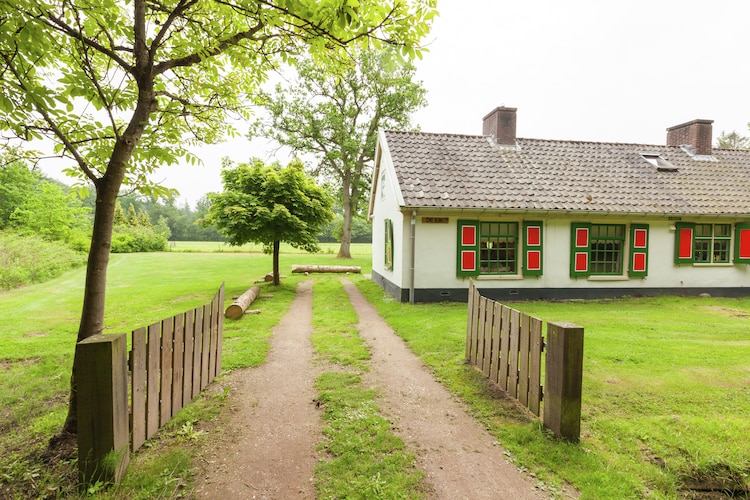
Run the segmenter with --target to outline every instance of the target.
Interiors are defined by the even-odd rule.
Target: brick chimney
[[[712,155],[712,126],[713,120],[698,119],[668,128],[667,129],[667,146],[679,146],[686,145],[694,150],[694,155],[708,156]]]
[[[501,145],[509,145],[514,146],[516,137],[516,108],[509,108],[502,106],[496,108],[483,118],[483,135],[487,136],[491,136]]]

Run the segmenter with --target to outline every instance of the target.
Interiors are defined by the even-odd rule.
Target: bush
[[[78,252],[60,242],[48,241],[38,235],[22,235],[12,232],[0,232],[0,290],[7,290],[32,283],[45,281],[58,276],[68,270],[84,265],[87,261],[84,253]]]
[[[114,229],[112,238],[111,251],[113,253],[154,252],[167,251],[167,236],[156,231],[151,226],[141,226],[117,225]]]

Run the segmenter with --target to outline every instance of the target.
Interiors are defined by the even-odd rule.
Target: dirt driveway
[[[195,481],[198,498],[223,499],[315,499],[313,469],[318,460],[316,446],[321,437],[320,411],[313,401],[317,394],[313,385],[319,370],[313,362],[313,352],[310,340],[312,309],[312,284],[308,281],[301,284],[288,312],[274,331],[267,362],[260,367],[235,371],[226,378],[234,389],[230,394],[232,413],[220,426],[222,431],[208,445],[202,457],[206,472]],[[395,431],[417,457],[417,465],[425,474],[430,499],[537,499],[546,497],[506,459],[503,448],[494,444],[495,440],[442,385],[435,381],[427,369],[377,313],[352,283],[345,281],[344,286],[358,315],[360,335],[367,343],[372,354],[367,381],[380,391],[379,407],[394,424]]]

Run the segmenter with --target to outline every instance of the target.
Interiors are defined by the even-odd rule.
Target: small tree
[[[371,170],[378,128],[406,129],[410,128],[410,114],[424,106],[426,90],[413,79],[416,70],[412,64],[398,59],[391,50],[362,50],[351,60],[341,76],[332,74],[332,69],[309,59],[298,65],[298,81],[290,87],[277,85],[274,95],[265,95],[265,105],[271,116],[269,123],[258,124],[258,133],[271,138],[295,151],[314,155],[319,162],[315,174],[334,183],[340,191],[343,214],[343,227],[338,258],[349,258],[353,219],[363,196],[367,196],[371,181]]]
[[[204,225],[214,224],[222,234],[227,236],[230,245],[242,245],[249,242],[262,243],[267,254],[273,252],[273,282],[276,287],[280,284],[279,265],[279,250],[281,241],[311,252],[319,251],[317,235],[333,216],[332,207],[333,201],[315,181],[305,173],[303,163],[296,159],[283,169],[278,163],[268,166],[256,158],[252,163],[232,167],[226,162],[222,174],[224,190],[221,194],[212,193],[208,196],[211,203],[208,214],[203,220]]]
[[[735,131],[728,133],[722,131],[720,135],[717,139],[717,147],[724,149],[750,149],[750,137],[741,136]]]

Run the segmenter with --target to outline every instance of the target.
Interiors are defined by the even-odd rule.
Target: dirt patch
[[[15,367],[20,366],[26,366],[36,364],[40,362],[41,358],[10,359],[7,358],[5,359],[0,359],[0,370],[9,370]]]
[[[196,496],[200,498],[314,498],[313,469],[318,459],[316,445],[321,439],[320,410],[315,407],[314,380],[323,368],[314,364],[310,340],[312,297],[310,281],[301,284],[289,311],[275,329],[267,362],[258,368],[239,370],[226,377],[236,389],[229,393],[230,415],[219,424],[221,432],[216,432],[203,451],[201,462],[202,473],[196,479]],[[359,316],[360,333],[370,347],[373,357],[364,380],[381,394],[378,403],[417,460],[417,466],[425,472],[429,498],[446,499],[545,499],[545,494],[537,489],[532,479],[523,475],[510,463],[502,447],[431,374],[421,362],[392,331],[353,285],[345,280],[345,287]]]
[[[735,317],[750,318],[750,314],[746,311],[738,309],[719,306],[701,306],[702,309],[709,310],[717,313],[722,316],[729,317]]]

